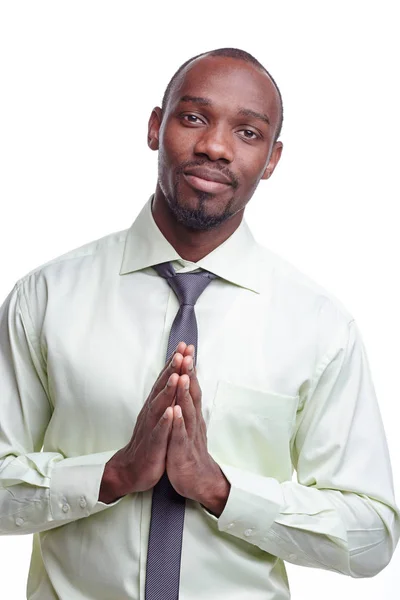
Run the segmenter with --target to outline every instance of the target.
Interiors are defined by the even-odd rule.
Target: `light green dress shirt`
[[[280,257],[256,243],[245,221],[222,245],[195,264],[181,259],[159,230],[151,215],[151,197],[130,229],[104,237],[47,263],[19,280],[0,310],[0,534],[35,534],[27,595],[28,600],[143,600],[152,491],[131,494],[108,506],[97,500],[105,462],[129,441],[138,415],[164,363],[171,324],[179,307],[175,294],[150,265],[171,260],[179,273],[202,267],[218,275],[199,298],[196,307],[199,336],[197,371],[203,393],[203,413],[207,427],[209,451],[232,485],[224,512],[217,519],[195,501],[187,500],[183,539],[180,592],[181,600],[287,600],[290,596],[284,561],[359,577],[375,575],[389,562],[399,536],[399,512],[395,504],[388,451],[365,350],[355,321],[340,302]]]

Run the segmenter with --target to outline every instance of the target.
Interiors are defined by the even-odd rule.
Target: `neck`
[[[193,262],[197,262],[207,255],[229,238],[232,234],[239,226],[243,217],[244,210],[241,210],[219,226],[207,231],[201,231],[189,229],[177,221],[170,209],[166,200],[158,184],[156,190],[152,203],[152,215],[160,231],[181,257],[186,260]]]

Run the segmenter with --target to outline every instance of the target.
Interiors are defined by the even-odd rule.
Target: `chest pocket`
[[[290,455],[290,441],[294,426],[299,396],[288,396],[269,391],[259,391],[220,380],[218,385],[211,412],[207,432],[209,452],[217,463],[226,464],[264,476],[276,478],[280,482],[290,480],[292,476],[292,467]]]

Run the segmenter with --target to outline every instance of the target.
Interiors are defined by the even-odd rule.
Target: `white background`
[[[390,447],[398,501],[400,496],[399,384],[400,293],[398,284],[400,251],[398,226],[400,106],[398,57],[400,52],[396,1],[275,2],[176,2],[136,4],[125,1],[0,1],[0,259],[1,265],[0,296],[3,300],[19,277],[51,258],[110,232],[127,228],[156,186],[157,155],[146,146],[147,121],[153,106],[158,105],[170,77],[182,62],[199,52],[229,45],[250,51],[271,71],[282,91],[285,109],[283,158],[271,180],[261,183],[245,214],[258,240],[290,261],[340,299],[359,323],[367,351]],[[355,580],[327,572],[288,565],[293,600],[331,600],[355,598],[393,600],[398,597],[400,560],[399,548],[389,566],[374,579]],[[0,538],[0,572],[2,596],[8,600],[23,600],[30,553],[31,536]]]

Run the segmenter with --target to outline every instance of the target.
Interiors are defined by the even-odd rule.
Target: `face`
[[[274,141],[278,125],[280,112],[278,93],[267,75],[252,65],[238,59],[205,56],[189,64],[173,88],[163,115],[160,108],[154,109],[150,118],[148,139],[150,148],[159,151],[158,178],[158,188],[176,219],[189,229],[208,230],[216,227],[244,209],[261,180],[270,176],[279,160],[283,144]]]

